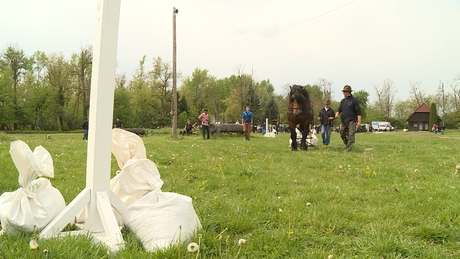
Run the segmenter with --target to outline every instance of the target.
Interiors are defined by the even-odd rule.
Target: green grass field
[[[338,134],[333,133],[330,146],[319,145],[306,151],[291,152],[288,146],[289,134],[280,134],[275,138],[267,138],[257,134],[252,135],[251,141],[244,141],[244,136],[224,135],[204,141],[199,134],[173,139],[169,131],[161,130],[143,138],[149,159],[157,164],[164,183],[162,190],[190,196],[203,227],[191,241],[200,243],[199,258],[297,258],[460,258],[460,214],[458,169],[460,162],[460,131],[448,130],[445,135],[422,132],[361,133],[356,135],[356,144],[351,152],[343,154],[344,146]],[[43,135],[0,135],[0,193],[15,191],[18,187],[18,173],[8,152],[10,142],[19,139],[27,142],[32,149],[41,144],[52,154],[56,177],[50,181],[63,195],[68,205],[85,186],[86,154],[87,142],[81,140],[81,134],[53,134],[49,140]],[[123,229],[125,248],[114,254],[108,254],[104,246],[92,244],[90,237],[68,237],[38,240],[40,247],[38,252],[29,249],[30,234],[13,235],[7,233],[0,237],[0,258],[196,258],[197,254],[187,252],[187,244],[156,253],[146,253],[132,231]],[[114,157],[112,163],[112,177],[119,168]],[[237,245],[239,239],[248,240],[241,246]]]

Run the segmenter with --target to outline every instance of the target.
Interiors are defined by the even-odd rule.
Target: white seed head
[[[189,243],[188,247],[187,245],[187,250],[190,252],[195,252],[199,249],[199,245],[197,243],[193,242],[191,243]]]

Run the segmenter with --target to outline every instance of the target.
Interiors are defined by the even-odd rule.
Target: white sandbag
[[[142,197],[146,194],[152,191],[160,192],[163,182],[161,179],[160,174],[156,165],[153,161],[146,159],[130,159],[124,166],[119,176],[119,182],[121,189],[126,195],[134,197],[138,199]]]
[[[118,165],[121,171],[117,171],[117,175],[114,176],[110,181],[110,189],[126,206],[138,199],[133,196],[127,195],[123,191],[119,182],[120,177],[124,171],[123,169],[126,163],[131,159],[146,159],[146,150],[143,142],[141,138],[137,135],[131,132],[118,128],[114,128],[112,131],[112,140],[111,151],[115,157]],[[77,223],[85,223],[85,208],[77,215],[76,219]],[[114,213],[116,218],[119,225],[123,224],[122,218],[120,213],[114,209]],[[158,171],[156,168],[156,174]]]
[[[193,207],[191,198],[180,194],[167,192],[155,192],[153,191],[128,206],[123,216],[123,221],[136,235],[140,240],[144,248],[148,251],[152,252],[158,250],[163,250],[172,245],[177,245],[179,241],[184,242],[188,241],[196,232],[201,226],[200,221]]]
[[[110,180],[110,188],[121,201],[127,206],[145,195],[152,190],[160,191],[163,184],[156,164],[150,160],[146,159],[129,159],[124,165],[121,171],[114,177]],[[114,214],[119,225],[123,225],[122,215],[118,211],[114,210]],[[85,222],[82,214],[78,216],[78,222]]]
[[[318,142],[318,139],[314,133],[315,132],[310,131],[310,133],[307,137],[306,140],[306,144],[310,146],[316,146]],[[302,136],[302,134],[298,128],[296,128],[296,139],[298,144],[302,143],[301,142]],[[289,147],[291,147],[292,143],[292,141],[293,140],[289,139]]]
[[[316,135],[312,134],[310,134],[310,138],[307,138],[307,144],[311,146],[316,146],[318,142],[318,137],[317,139]]]
[[[146,159],[146,150],[143,142],[141,138],[137,135],[128,131],[117,128],[112,129],[112,143],[111,150],[117,160],[120,170],[124,165],[129,159],[137,158],[138,159]]]
[[[112,145],[111,150],[114,155],[121,170],[117,172],[117,175],[113,177],[110,181],[110,188],[115,195],[123,202],[128,205],[139,198],[128,195],[123,191],[119,182],[120,176],[124,174],[129,174],[130,170],[133,160],[140,159],[146,160],[146,150],[143,142],[141,138],[137,135],[131,132],[117,128],[112,129]],[[122,219],[120,214],[115,210],[115,215],[119,224],[122,224]],[[153,169],[152,174],[157,174],[159,179],[159,173],[155,164]],[[131,162],[128,169],[124,169],[126,163],[131,160]]]
[[[13,192],[5,192],[0,197],[0,219],[2,224],[2,228],[6,231],[13,232],[17,230],[21,230],[30,232],[34,231],[34,225],[39,231],[43,228],[57,216],[65,207],[65,201],[61,193],[57,189],[53,187],[48,179],[42,178],[35,179],[40,176],[54,177],[54,169],[51,156],[47,150],[40,146],[36,147],[33,153],[27,144],[19,140],[10,143],[10,153],[15,164],[19,172],[19,183],[21,187]]]

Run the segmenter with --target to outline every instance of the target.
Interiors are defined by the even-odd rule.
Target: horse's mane
[[[310,99],[309,98],[309,94],[305,88],[306,87],[304,87],[300,85],[292,85],[291,88],[290,92],[289,97],[294,96],[294,97],[299,104],[305,103],[309,103]],[[289,100],[291,99],[290,97]]]

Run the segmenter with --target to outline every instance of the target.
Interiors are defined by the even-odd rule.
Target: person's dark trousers
[[[210,139],[210,135],[209,126],[203,126],[202,124],[202,131],[203,139],[209,139]],[[206,136],[208,137],[206,138],[205,136]],[[206,135],[205,134],[206,131]]]
[[[350,151],[352,148],[355,142],[356,124],[356,122],[352,121],[348,123],[342,123],[341,132],[340,132],[343,142],[346,146],[346,151]]]
[[[324,146],[325,145],[329,145],[330,141],[330,138],[332,130],[330,125],[323,124],[321,127],[321,134]]]
[[[88,129],[83,129],[84,137],[83,135],[83,140],[88,140]]]

